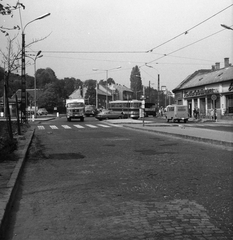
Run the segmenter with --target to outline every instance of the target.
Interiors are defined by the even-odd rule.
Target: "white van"
[[[165,116],[168,123],[171,119],[172,121],[173,122],[183,120],[185,124],[188,120],[189,116],[188,111],[188,107],[185,105],[169,105],[166,107]]]

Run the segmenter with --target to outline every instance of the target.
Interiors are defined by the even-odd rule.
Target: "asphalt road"
[[[76,121],[69,123],[63,118],[38,124],[21,180],[21,187],[12,214],[8,232],[4,240],[17,239],[62,239],[96,239],[102,240],[113,239],[233,239],[232,180],[232,152],[226,148],[158,135],[151,133],[132,130],[110,125],[97,121],[93,118],[86,118],[85,122]]]

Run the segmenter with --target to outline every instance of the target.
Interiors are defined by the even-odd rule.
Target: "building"
[[[201,116],[205,117],[209,117],[211,109],[216,109],[218,117],[229,116],[233,116],[233,66],[229,62],[229,58],[224,58],[224,67],[220,69],[220,63],[216,63],[211,69],[198,70],[190,75],[179,84],[173,91],[175,95],[175,104],[183,104],[188,106],[190,116],[192,116],[194,108],[198,108]]]
[[[21,89],[19,89],[8,99],[9,105],[10,115],[14,117],[16,116],[16,95],[17,97],[18,104],[18,108],[20,111],[21,99]],[[26,102],[27,110],[31,109],[35,109],[35,100],[34,98],[35,94],[35,90],[33,89],[26,89]],[[6,115],[6,111],[3,97],[1,97],[0,100],[0,116],[4,116]],[[36,89],[36,95],[37,101],[43,92],[41,89]],[[38,109],[38,106],[37,107]]]
[[[133,91],[125,86],[124,85],[116,84],[112,84],[107,86],[100,84],[98,84],[97,87],[97,95],[94,97],[96,98],[95,101],[97,108],[108,108],[108,105],[109,101],[118,100],[128,100],[132,99],[133,95]],[[85,86],[83,89],[83,93],[81,93],[82,89],[80,88],[75,90],[69,97],[70,98],[79,98],[83,95],[84,99],[86,96],[87,89]],[[85,99],[85,103],[88,104],[90,103],[89,99]]]

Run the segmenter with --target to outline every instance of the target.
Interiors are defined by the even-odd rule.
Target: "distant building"
[[[21,101],[21,89],[18,89],[12,96],[12,97],[8,99],[10,112],[11,116],[15,117],[16,115],[16,96],[17,94],[18,108],[20,111]],[[35,105],[35,100],[34,98],[35,94],[35,90],[33,89],[26,89],[26,104],[27,108],[33,108]],[[6,115],[1,113],[5,113],[6,110],[4,106],[4,100],[2,96],[0,99],[0,109],[1,115]],[[41,95],[42,95],[43,91],[39,89],[36,89],[36,95],[37,101]]]
[[[109,101],[118,100],[127,100],[132,99],[133,93],[133,91],[125,86],[123,85],[117,84],[113,84],[106,86],[105,86],[101,84],[97,84],[97,89],[96,104],[97,108],[107,108],[108,106]],[[79,98],[83,96],[85,98],[87,88],[84,87],[83,90],[81,88],[75,90],[69,97],[70,98]],[[86,104],[89,104],[89,100],[87,99],[84,100],[86,100]]]
[[[210,111],[215,108],[217,110],[218,116],[224,116],[228,115],[233,117],[233,66],[229,62],[229,58],[224,58],[224,67],[220,69],[220,63],[216,63],[211,69],[198,70],[196,71],[181,82],[173,91],[175,95],[175,100],[176,104],[183,104],[188,106],[190,115],[192,117],[194,108],[198,108],[201,115],[204,116],[210,116]]]

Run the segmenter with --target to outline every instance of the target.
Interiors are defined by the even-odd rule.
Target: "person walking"
[[[211,117],[211,119],[214,120],[214,109],[212,107],[210,111]]]
[[[214,119],[217,123],[217,112],[215,107],[214,110]]]
[[[193,116],[196,120],[196,108],[194,108],[193,112]]]

